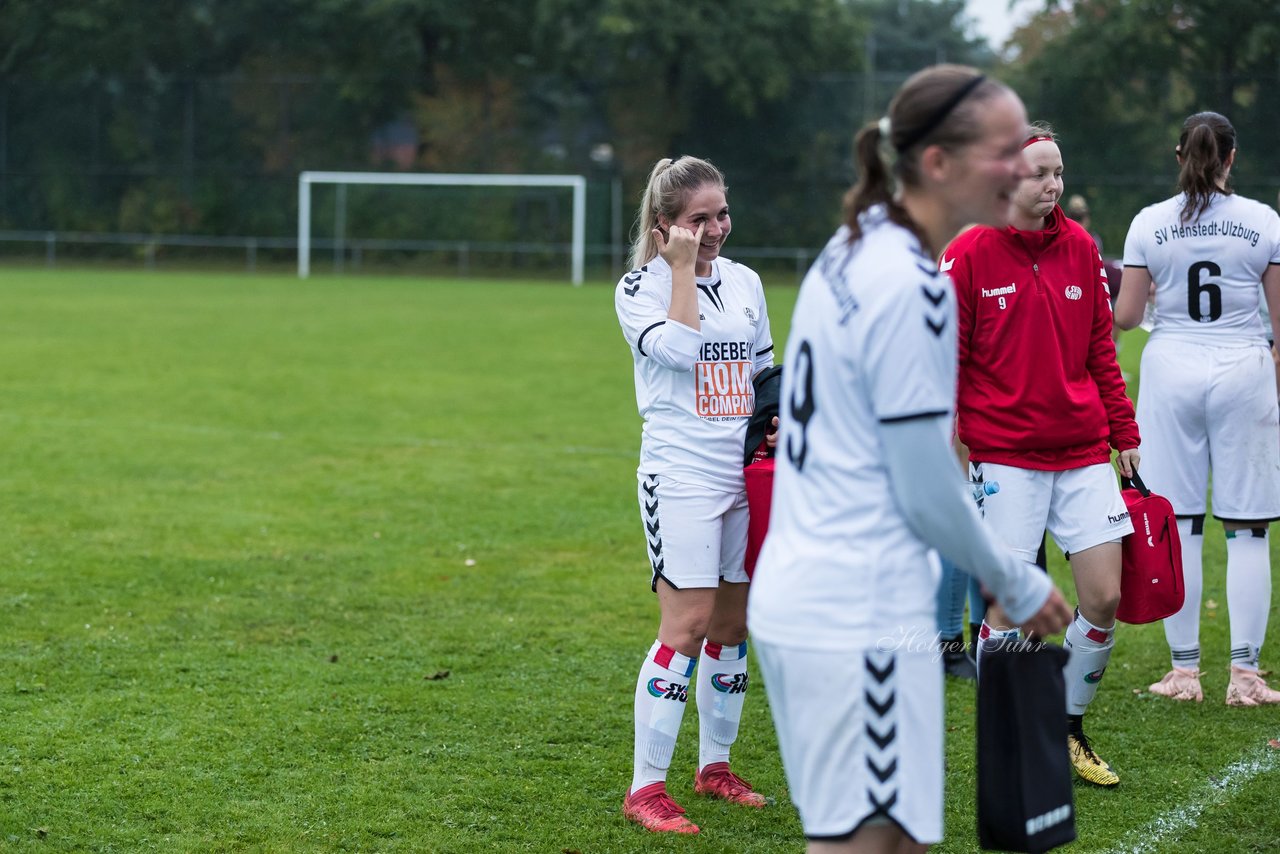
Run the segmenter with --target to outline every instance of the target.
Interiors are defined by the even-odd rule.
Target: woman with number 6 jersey
[[[931,547],[973,571],[1018,622],[1036,634],[1052,634],[1067,624],[1071,612],[1047,576],[996,543],[983,527],[949,442],[955,395],[956,323],[953,289],[937,268],[937,252],[967,223],[1007,224],[1012,193],[1027,170],[1021,151],[1027,121],[1022,103],[1009,88],[965,66],[943,65],[922,70],[903,83],[884,118],[863,128],[856,137],[859,182],[846,197],[845,219],[801,284],[788,341],[781,399],[782,415],[770,527],[752,582],[748,616],[769,697],[791,794],[812,852],[918,850],[942,838],[943,744],[942,670],[936,647],[935,591],[939,580],[929,557]]]
[[[1234,194],[1228,181],[1236,156],[1236,132],[1224,115],[1202,111],[1185,120],[1175,154],[1180,167],[1178,195],[1141,210],[1132,223],[1125,243],[1122,285],[1116,306],[1116,324],[1128,330],[1141,321],[1150,286],[1155,283],[1156,321],[1143,353],[1137,416],[1144,438],[1144,482],[1169,499],[1179,520],[1186,594],[1184,608],[1163,622],[1173,667],[1150,691],[1173,699],[1201,701],[1199,623],[1203,583],[1202,534],[1210,469],[1213,482],[1213,513],[1224,525],[1227,541],[1226,587],[1230,619],[1231,667],[1225,702],[1233,707],[1280,703],[1280,692],[1270,688],[1258,672],[1271,602],[1268,526],[1280,516],[1280,463],[1275,368],[1259,306],[1259,282],[1263,285],[1273,327],[1280,321],[1280,218],[1269,206]]]
[[[1122,565],[1121,539],[1133,530],[1111,463],[1111,448],[1118,450],[1117,466],[1126,477],[1138,468],[1139,432],[1116,358],[1108,281],[1093,237],[1058,207],[1063,189],[1063,156],[1050,128],[1033,124],[1022,147],[1032,172],[1014,193],[1011,224],[1004,228],[973,227],[944,251],[940,267],[949,271],[956,287],[959,323],[958,437],[968,449],[971,479],[998,481],[1001,490],[984,500],[983,517],[996,537],[1030,561],[1037,552],[1046,528],[1068,556],[1077,594],[1077,613],[1063,640],[1071,655],[1066,668],[1066,742],[1073,768],[1082,779],[1107,788],[1119,784],[1119,774],[1097,754],[1084,731],[1084,717],[1097,692],[1112,653]],[[995,604],[983,619],[977,653],[979,680],[983,654],[1017,637],[1013,622]]]

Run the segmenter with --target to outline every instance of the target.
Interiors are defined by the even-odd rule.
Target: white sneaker
[[[1270,688],[1262,677],[1255,671],[1232,666],[1231,675],[1225,703],[1230,706],[1248,707],[1266,704],[1280,704],[1280,692]]]
[[[1159,681],[1149,686],[1148,690],[1152,693],[1176,700],[1203,702],[1203,695],[1199,679],[1200,673],[1198,669],[1187,669],[1175,667]]]

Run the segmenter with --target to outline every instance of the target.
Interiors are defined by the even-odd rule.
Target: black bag
[[[1018,642],[983,655],[978,690],[977,767],[977,816],[979,841],[981,848],[1021,852],[1043,852],[1076,839],[1072,778],[1067,748],[1065,686],[1062,670],[1070,655],[1059,646],[1038,642]]]

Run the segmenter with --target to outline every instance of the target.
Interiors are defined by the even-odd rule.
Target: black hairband
[[[899,154],[903,153],[919,142],[940,125],[959,103],[983,82],[987,78],[982,73],[971,79],[954,94],[918,129],[907,139],[893,146]]]

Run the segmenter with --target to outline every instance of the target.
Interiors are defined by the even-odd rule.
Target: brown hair
[[[896,93],[888,108],[888,134],[886,138],[883,121],[867,123],[855,137],[855,154],[859,178],[844,199],[844,221],[851,231],[850,243],[857,241],[863,234],[857,217],[874,205],[885,205],[891,221],[911,231],[927,246],[927,240],[905,210],[894,198],[891,178],[906,186],[919,186],[919,153],[930,144],[955,150],[980,138],[980,104],[1008,90],[1004,85],[967,66],[943,64],[921,70],[908,79]]]
[[[659,215],[671,220],[676,219],[693,194],[708,184],[726,190],[723,173],[709,161],[693,157],[683,156],[675,159],[663,158],[657,162],[650,173],[633,229],[633,241],[627,269],[635,270],[654,259],[659,253],[652,231],[659,223]]]
[[[1187,223],[1203,214],[1217,192],[1229,196],[1233,191],[1225,181],[1223,187],[1218,187],[1218,180],[1226,170],[1227,161],[1236,146],[1236,132],[1230,121],[1219,113],[1206,111],[1191,115],[1184,123],[1176,151],[1181,162],[1178,184],[1186,199],[1181,215],[1182,222]]]
[[[1057,143],[1058,138],[1051,125],[1047,122],[1041,120],[1037,120],[1029,124],[1026,138],[1024,142],[1024,148],[1034,140],[1045,140]]]

